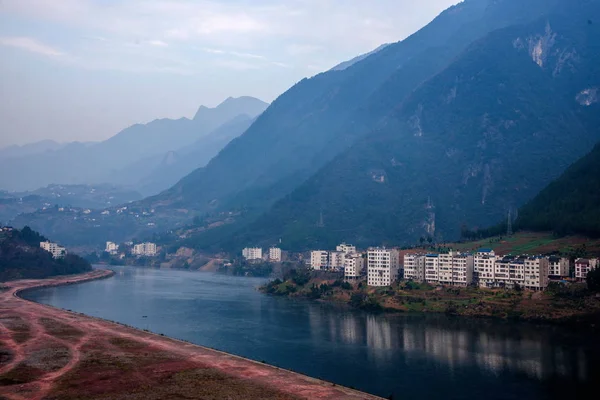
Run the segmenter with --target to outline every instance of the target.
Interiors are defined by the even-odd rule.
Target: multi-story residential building
[[[568,258],[563,258],[555,256],[548,257],[549,265],[549,277],[569,277],[570,273],[570,264]]]
[[[589,271],[593,270],[599,267],[599,259],[585,259],[581,258],[576,260],[575,261],[575,278],[581,281],[585,280]]]
[[[249,261],[254,260],[261,260],[263,257],[262,252],[262,248],[244,248],[242,251],[242,255],[245,259]]]
[[[282,260],[282,252],[280,248],[276,248],[274,247],[269,249],[269,260],[275,262],[281,262]]]
[[[336,247],[336,250],[337,252],[341,252],[345,254],[356,253],[356,247],[352,245],[349,245],[345,243],[342,243]]]
[[[495,287],[494,271],[495,263],[498,257],[492,249],[481,249],[474,255],[474,279],[480,287]]]
[[[394,249],[376,248],[369,248],[367,255],[368,286],[376,286],[380,287],[385,286],[389,286],[397,280],[399,267],[399,251]]]
[[[527,257],[524,261],[525,275],[524,282],[522,286],[527,289],[539,291],[547,288],[549,281],[549,262],[548,258],[542,257]]]
[[[156,243],[147,242],[145,243],[136,244],[131,250],[131,254],[138,256],[152,257],[156,256],[157,251],[156,250]]]
[[[508,256],[497,259],[494,265],[494,284],[487,283],[487,287],[500,287],[513,288],[517,285],[522,286],[525,280],[525,257]]]
[[[542,257],[518,256],[506,256],[495,261],[494,270],[494,285],[489,287],[500,287],[513,288],[519,286],[526,289],[535,290],[544,290],[548,285],[549,280],[548,276],[549,266],[549,259]]]
[[[108,241],[109,242],[106,242],[105,252],[106,252],[112,255],[116,255],[118,251],[119,247],[116,243]]]
[[[154,257],[157,253],[157,247],[155,243],[147,242],[145,243],[137,244],[133,246],[132,250],[132,254],[138,256]]]
[[[350,253],[345,255],[344,260],[344,276],[346,280],[354,281],[360,279],[364,274],[364,269],[365,261],[362,254],[356,253]]]
[[[339,252],[330,252],[329,255],[329,262],[328,266],[331,271],[340,271],[344,269],[344,264],[345,260],[344,258],[346,254],[347,253]]]
[[[67,253],[66,249],[58,244],[47,241],[43,242],[40,242],[40,247],[44,250],[52,254],[52,257],[56,259],[63,258]]]
[[[449,285],[452,283],[452,263],[454,252],[450,252],[448,253],[444,253],[438,254],[438,281],[440,284]]]
[[[311,252],[311,266],[313,270],[320,270],[327,269],[329,264],[329,254],[327,251],[317,250]]]
[[[451,252],[439,254],[429,254],[423,257],[425,268],[424,278],[427,283],[438,284],[466,287],[473,282],[474,256],[466,254],[451,251]]]
[[[421,254],[404,254],[404,279],[411,280],[417,282],[421,282],[425,281],[425,256]]]
[[[431,283],[439,283],[439,261],[438,254],[427,254],[425,257],[425,281]]]
[[[452,278],[451,285],[465,287],[473,283],[474,263],[474,256],[470,254],[453,253],[452,262]]]

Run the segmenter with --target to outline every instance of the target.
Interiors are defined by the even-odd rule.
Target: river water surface
[[[25,294],[28,299],[149,330],[292,370],[385,397],[393,395],[395,399],[551,399],[595,398],[600,373],[600,341],[592,336],[556,327],[494,320],[478,320],[440,315],[377,315],[314,302],[268,297],[255,289],[265,281],[260,279],[227,277],[215,274],[118,267],[113,278],[76,285],[42,289]]]

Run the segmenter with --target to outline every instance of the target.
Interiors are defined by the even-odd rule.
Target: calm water
[[[120,322],[293,370],[386,397],[393,393],[395,399],[500,399],[593,398],[590,388],[600,377],[600,342],[591,337],[551,327],[495,321],[420,315],[386,316],[341,309],[331,305],[269,297],[255,290],[264,280],[227,277],[213,274],[128,268],[117,268],[114,278],[77,285],[43,289],[26,295],[31,300]]]

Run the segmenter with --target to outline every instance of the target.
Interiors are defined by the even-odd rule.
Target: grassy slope
[[[567,255],[584,246],[589,256],[596,256],[600,255],[600,239],[592,239],[580,236],[555,237],[552,233],[542,232],[521,232],[509,237],[499,237],[484,239],[479,241],[462,243],[456,243],[448,244],[447,246],[460,251],[474,251],[480,248],[491,248],[500,254],[544,254],[556,252]]]

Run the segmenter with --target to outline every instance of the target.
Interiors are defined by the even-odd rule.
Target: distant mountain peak
[[[209,108],[205,106],[200,106],[193,120],[199,120],[212,111],[218,111],[226,113],[230,115],[229,119],[230,119],[240,114],[246,114],[252,117],[259,115],[269,106],[269,104],[259,99],[249,96],[243,96],[239,97],[229,97],[217,106],[213,108]]]
[[[253,103],[268,104],[261,100],[254,97],[248,96],[232,97],[230,96],[217,106],[216,108],[233,104],[240,103]]]

